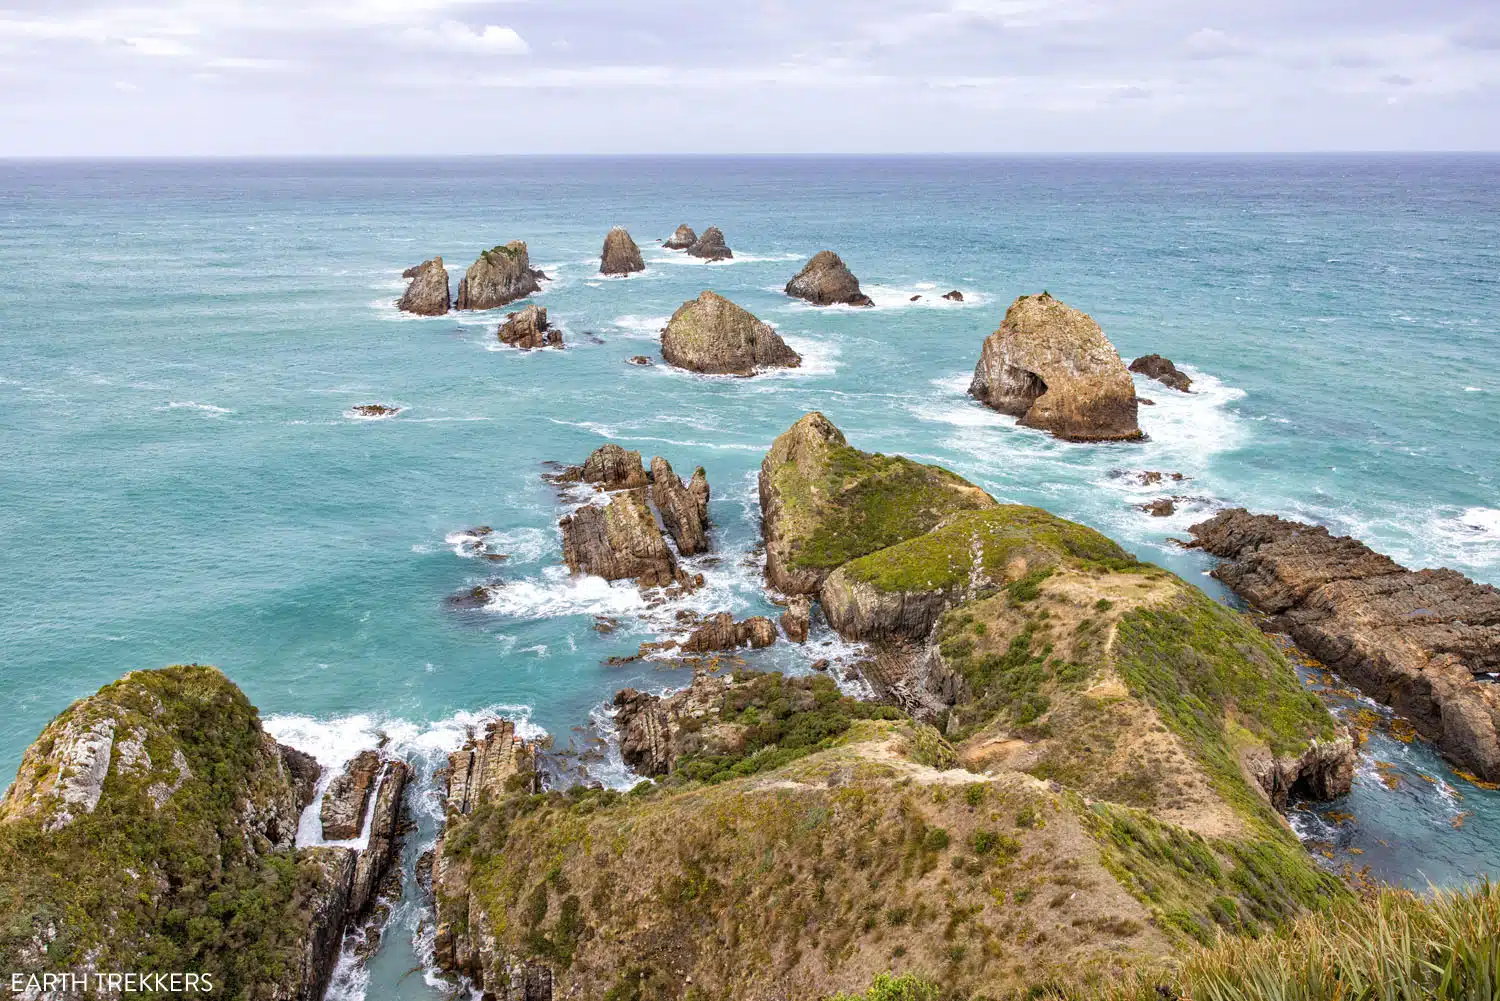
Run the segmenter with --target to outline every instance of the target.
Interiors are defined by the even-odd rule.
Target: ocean
[[[843,158],[479,158],[455,160],[0,162],[0,525],[7,571],[0,575],[0,769],[8,778],[43,725],[70,702],[131,669],[195,661],[218,665],[252,697],[275,734],[336,764],[385,733],[427,773],[486,715],[506,714],[561,744],[583,740],[616,689],[677,687],[688,679],[647,662],[603,664],[669,629],[676,609],[772,613],[760,587],[755,470],[772,439],[808,410],[824,411],[857,446],[945,464],[1005,501],[1032,503],[1088,524],[1222,597],[1205,558],[1171,542],[1218,507],[1237,505],[1324,523],[1412,566],[1450,566],[1486,583],[1500,575],[1500,156]],[[1141,379],[1143,443],[1068,445],[980,407],[963,394],[982,342],[1017,295],[1045,291],[1093,315],[1126,359],[1158,351],[1194,377],[1190,396]],[[695,561],[709,586],[674,606],[647,608],[632,587],[567,577],[556,523],[567,502],[539,478],[547,462],[578,462],[606,440],[668,458],[684,477],[703,464],[712,486],[715,556]],[[1293,819],[1330,863],[1421,888],[1500,873],[1500,796],[1459,779],[1429,748],[1376,733],[1347,801]],[[495,342],[499,312],[417,319],[396,312],[403,269],[440,253],[455,283],[480,249],[521,238],[551,280],[535,299],[563,329],[567,350],[521,353]],[[672,311],[710,287],[774,324],[805,359],[802,368],[740,381],[625,364],[631,355],[657,355],[657,332]],[[429,932],[409,878],[407,896],[370,970],[341,969],[333,997],[442,997],[418,967]],[[812,308],[779,291],[810,255],[838,251],[877,303],[876,309]],[[656,246],[680,223],[723,228],[735,259],[710,266]],[[783,643],[750,656],[755,665],[805,672],[814,658],[846,663],[858,652],[820,630],[806,649]],[[618,223],[635,235],[649,268],[625,280],[596,274],[603,233]],[[412,802],[421,824],[407,870],[441,814],[429,783]],[[504,582],[486,609],[453,608],[448,598],[487,580]],[[481,524],[503,562],[478,558],[460,533]],[[358,419],[349,408],[374,401],[404,408],[392,419]],[[1173,517],[1153,518],[1138,506],[1168,493],[1182,498]],[[1185,482],[1143,487],[1130,473],[1182,472]],[[595,774],[620,786],[631,780],[613,753]],[[596,632],[594,615],[618,618],[617,632]]]

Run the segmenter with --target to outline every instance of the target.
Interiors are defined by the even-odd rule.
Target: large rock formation
[[[617,693],[614,699],[614,717],[619,733],[622,758],[628,766],[640,775],[651,777],[667,775],[683,754],[736,748],[743,743],[743,726],[720,725],[719,718],[724,693],[734,685],[730,677],[713,675],[699,671],[689,687],[668,696],[655,695],[627,688]]]
[[[295,847],[300,814],[314,796],[320,768],[309,756],[279,745],[262,728],[255,709],[238,689],[214,668],[193,665],[134,672],[62,712],[25,753],[16,780],[0,802],[0,842],[7,862],[0,869],[0,966],[12,972],[133,970],[148,956],[153,969],[187,971],[211,977],[216,992],[253,988],[257,997],[303,1001],[322,998],[346,928],[362,916],[393,854],[400,789],[382,780],[375,824],[392,818],[385,836],[372,831],[371,849]]]
[[[380,756],[373,750],[365,750],[346,763],[344,770],[329,784],[320,809],[320,817],[323,839],[331,841],[355,839],[361,834],[367,806],[381,768]]]
[[[1289,634],[1296,644],[1375,699],[1392,706],[1454,762],[1489,781],[1500,781],[1500,687],[1478,676],[1500,670],[1500,591],[1447,569],[1411,571],[1351,538],[1333,536],[1324,528],[1233,508],[1191,528],[1194,545],[1225,560],[1213,573],[1259,610],[1271,615],[1270,626]]]
[[[497,336],[501,343],[524,350],[552,347],[560,348],[564,345],[561,331],[549,324],[546,308],[531,304],[518,312],[508,314],[507,319],[498,327]]]
[[[680,554],[686,556],[707,552],[710,548],[707,533],[708,486],[705,471],[699,466],[693,474],[691,485],[685,486],[665,458],[657,456],[651,460],[651,496],[667,530],[671,534]]]
[[[518,736],[513,721],[500,719],[487,723],[482,732],[472,735],[463,747],[449,755],[446,777],[445,811],[462,815],[472,814],[482,803],[499,800],[507,791],[535,792],[540,788],[536,767],[536,747]]]
[[[823,414],[812,411],[777,438],[762,464],[759,477],[759,494],[767,552],[767,575],[770,585],[788,595],[816,593],[827,576],[844,563],[927,532],[946,517],[957,512],[993,507],[995,503],[984,491],[942,468],[920,464],[902,457],[863,452],[850,447],[841,432]]]
[[[724,236],[718,227],[709,226],[686,251],[688,255],[713,261],[729,259],[733,257],[732,251],[726,245]]]
[[[729,300],[711,291],[704,291],[698,298],[684,303],[674,314],[661,334],[663,357],[669,364],[700,373],[751,376],[758,369],[772,367],[799,367],[801,357],[787,345],[772,327]]]
[[[1089,316],[1045,294],[1019,297],[1008,309],[1001,327],[986,339],[968,392],[989,407],[1018,418],[1021,425],[1046,430],[1058,437],[1075,441],[1132,440],[1143,436],[1138,424],[1134,383],[1112,344]]]
[[[679,646],[684,653],[703,653],[738,649],[743,647],[762,648],[773,644],[777,637],[775,626],[768,617],[758,616],[737,622],[729,612],[721,612],[706,617]]]
[[[571,572],[596,575],[608,580],[634,579],[643,587],[667,587],[675,584],[690,590],[696,585],[693,579],[679,567],[651,513],[644,488],[613,492],[605,505],[587,504],[561,519],[564,559]]]
[[[541,272],[531,268],[526,244],[522,240],[512,242],[483,251],[460,282],[455,308],[461,310],[485,310],[502,306],[539,291]]]
[[[645,266],[642,256],[637,246],[625,228],[616,226],[609,231],[605,238],[602,251],[600,273],[610,275],[622,275],[645,270]]]
[[[607,443],[592,452],[581,466],[566,467],[561,473],[545,477],[553,482],[562,483],[582,482],[592,484],[605,491],[639,488],[649,485],[651,481],[643,465],[641,452],[628,450],[614,443]]]
[[[861,292],[858,279],[851,273],[838,255],[831,251],[825,250],[814,255],[799,273],[790,280],[784,289],[787,295],[804,299],[816,305],[844,304],[858,306],[873,306],[873,301]]]
[[[1191,378],[1177,369],[1173,362],[1158,354],[1150,354],[1134,359],[1129,366],[1129,371],[1143,374],[1169,387],[1184,392],[1191,392]]]
[[[419,315],[434,316],[447,314],[451,305],[449,279],[441,257],[437,257],[406,270],[402,277],[410,281],[407,288],[396,304],[399,310]]]
[[[697,242],[698,238],[693,229],[685,224],[680,224],[672,236],[662,243],[665,249],[680,250],[687,250]]]

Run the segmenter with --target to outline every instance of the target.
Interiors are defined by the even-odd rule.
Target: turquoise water
[[[280,735],[337,760],[384,728],[429,766],[484,711],[516,714],[564,742],[617,687],[682,684],[649,664],[601,665],[668,628],[675,607],[644,609],[632,589],[569,580],[558,564],[560,497],[539,479],[543,461],[578,461],[606,439],[709,471],[718,561],[690,606],[742,615],[771,610],[759,589],[754,471],[771,440],[808,409],[824,410],[857,445],[942,462],[1007,501],[1031,502],[1087,523],[1208,588],[1207,561],[1168,542],[1217,506],[1234,503],[1325,522],[1413,565],[1447,565],[1500,584],[1500,158],[1439,157],[1159,159],[548,159],[254,163],[0,163],[0,524],[7,572],[0,576],[0,770],[7,775],[51,715],[130,668],[193,660],[219,665],[247,691]],[[982,341],[1015,295],[1046,290],[1095,316],[1126,358],[1156,350],[1198,380],[1191,397],[1142,381],[1144,444],[1062,444],[974,405],[962,395]],[[1500,798],[1456,779],[1427,748],[1376,739],[1334,837],[1338,855],[1391,880],[1450,882],[1496,868]],[[523,354],[494,344],[495,314],[408,319],[393,310],[402,268],[441,253],[455,281],[479,249],[517,237],[553,280],[537,298],[564,329],[568,350]],[[655,332],[677,306],[709,287],[776,324],[806,360],[803,369],[747,380],[705,378],[623,362],[655,351]],[[810,254],[837,249],[880,305],[875,310],[813,310],[778,292]],[[723,227],[736,260],[707,266],[653,247],[680,222]],[[425,996],[406,935],[390,935],[373,971],[382,996]],[[599,243],[614,223],[632,230],[650,267],[625,281],[596,276]],[[779,644],[756,659],[791,669],[850,651],[823,633],[807,651]],[[492,609],[453,610],[444,599],[491,577],[507,581]],[[489,524],[500,563],[460,555],[454,532]],[[1164,491],[1112,474],[1153,468],[1193,479]],[[1169,492],[1193,497],[1170,519],[1149,518],[1136,505]],[[394,420],[354,420],[345,411],[367,401],[406,407]],[[1375,774],[1374,760],[1391,760],[1413,779],[1392,791]],[[619,632],[595,633],[593,614],[618,616]],[[957,287],[965,304],[936,298]]]

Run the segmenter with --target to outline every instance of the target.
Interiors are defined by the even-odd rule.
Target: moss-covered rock
[[[712,291],[705,290],[695,299],[687,301],[675,312],[662,332],[661,340],[663,357],[668,364],[695,372],[748,377],[765,368],[795,368],[801,364],[800,356],[785,343],[775,329],[738,305]]]
[[[349,911],[357,857],[353,849],[295,849],[299,814],[311,799],[318,768],[308,757],[279,745],[262,730],[256,711],[238,688],[210,666],[178,666],[130,674],[60,713],[25,754],[16,780],[0,808],[0,966],[9,971],[74,970],[161,972],[195,971],[213,976],[214,995],[229,998],[314,998],[322,995]]]
[[[843,564],[928,532],[950,514],[994,507],[996,502],[978,487],[940,467],[921,464],[903,457],[864,452],[849,446],[843,434],[821,413],[811,412],[778,437],[760,466],[759,490],[767,552],[767,575],[772,586],[788,594],[815,594],[830,573]]]

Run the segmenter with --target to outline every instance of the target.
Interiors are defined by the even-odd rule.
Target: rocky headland
[[[732,251],[726,244],[724,236],[718,227],[710,226],[686,249],[686,253],[691,256],[711,261],[725,260],[733,257]]]
[[[448,314],[451,305],[449,279],[441,257],[436,257],[404,271],[402,277],[409,280],[408,288],[397,302],[398,309],[415,315],[435,316]]]
[[[1001,327],[986,339],[968,393],[989,407],[1018,418],[1018,424],[1051,432],[1059,438],[1075,441],[1134,440],[1143,436],[1138,424],[1136,395],[1130,373],[1098,325],[1088,315],[1066,305],[1045,293],[1017,298],[1008,309]]]
[[[624,227],[616,226],[609,231],[605,238],[601,255],[600,273],[608,275],[625,275],[645,270],[645,265],[638,247]]]
[[[1500,670],[1500,590],[1474,582],[1453,570],[1410,570],[1352,538],[1333,535],[1321,527],[1233,508],[1191,528],[1193,545],[1223,559],[1212,573],[1269,618],[1268,626],[1289,635],[1298,646],[1375,699],[1394,708],[1456,764],[1487,781],[1500,781],[1500,687],[1479,677]]]
[[[752,376],[761,368],[800,367],[801,357],[787,345],[772,327],[726,298],[711,291],[704,291],[698,298],[684,303],[673,315],[661,335],[663,358],[668,364],[700,373]]]
[[[13,971],[50,970],[179,970],[212,975],[215,992],[228,996],[317,1001],[324,993],[345,933],[368,916],[397,853],[406,765],[362,757],[334,784],[336,804],[321,809],[341,835],[353,801],[376,797],[365,847],[295,847],[300,815],[315,799],[321,769],[310,756],[278,744],[263,731],[255,709],[238,689],[214,668],[193,665],[133,672],[62,712],[26,752],[16,779],[0,804],[0,962]]]
[[[687,250],[697,242],[698,237],[694,230],[685,224],[681,224],[676,229],[672,236],[663,242],[662,246],[666,249],[677,250]]]
[[[788,282],[784,290],[786,294],[822,306],[841,304],[857,306],[874,306],[873,300],[861,292],[859,281],[850,271],[838,255],[825,249],[813,256],[797,275]]]
[[[546,347],[563,348],[563,338],[561,330],[549,324],[546,308],[531,304],[517,312],[509,314],[496,332],[499,342],[522,350],[532,350]]]
[[[1191,391],[1192,379],[1179,370],[1172,361],[1158,354],[1150,354],[1134,359],[1129,366],[1129,371],[1145,375],[1169,387],[1185,393]]]
[[[460,280],[455,308],[459,310],[487,310],[505,305],[539,291],[542,272],[531,267],[526,243],[522,241],[513,241],[482,252],[474,264],[469,267],[464,278]]]

